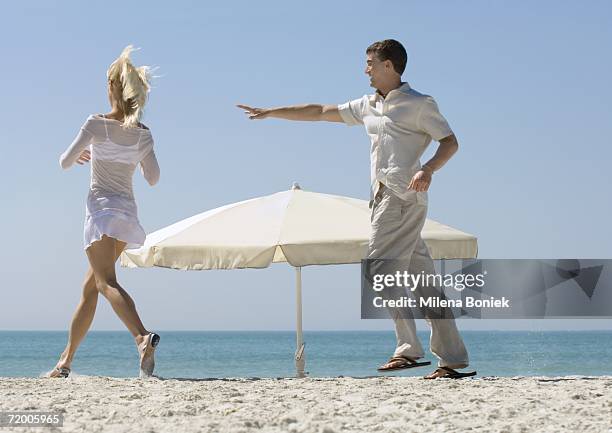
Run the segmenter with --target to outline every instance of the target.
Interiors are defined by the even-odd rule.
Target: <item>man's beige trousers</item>
[[[413,200],[403,200],[394,195],[390,189],[380,186],[373,201],[371,221],[372,231],[368,251],[368,259],[395,259],[408,264],[408,272],[415,274],[421,273],[430,274],[435,273],[433,261],[425,243],[421,237],[421,231],[425,222],[427,211],[426,195],[422,193],[415,194]],[[442,319],[426,318],[431,329],[430,350],[439,360],[439,366],[446,366],[452,368],[463,368],[469,364],[467,351],[453,319]],[[423,358],[424,354],[423,349],[417,336],[414,318],[406,308],[387,308],[395,323],[397,342],[394,356],[403,356],[413,359]],[[402,296],[407,296],[404,288],[385,288],[381,294],[384,299],[397,299]],[[415,298],[422,296],[440,295],[440,287],[420,288],[414,291]]]

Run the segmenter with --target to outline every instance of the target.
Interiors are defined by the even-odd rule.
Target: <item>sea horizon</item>
[[[470,357],[469,369],[478,371],[478,377],[553,376],[612,376],[612,371],[605,360],[612,358],[612,331],[600,330],[587,331],[581,330],[551,331],[467,330],[462,332]],[[197,330],[173,331],[158,330],[162,338],[156,353],[156,375],[166,378],[295,377],[294,355],[295,349],[295,331],[270,331],[248,330],[201,331]],[[310,377],[358,377],[383,376],[375,369],[390,357],[395,346],[394,331],[304,331],[306,368]],[[68,331],[0,331],[0,377],[39,377],[54,366],[66,342]],[[89,333],[76,355],[72,367],[74,375],[85,375],[119,377],[137,377],[138,356],[131,335],[126,331],[96,330]],[[418,334],[425,352],[424,359],[432,362],[432,366],[393,372],[394,376],[421,376],[434,369],[437,360],[428,350],[429,331],[421,330]]]

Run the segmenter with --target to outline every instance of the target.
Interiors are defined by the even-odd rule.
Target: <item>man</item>
[[[407,62],[406,50],[396,40],[383,40],[372,44],[366,49],[367,61],[365,72],[370,78],[370,84],[377,92],[340,105],[327,105],[309,104],[266,109],[240,105],[251,119],[280,118],[289,120],[343,122],[349,125],[363,124],[371,141],[371,181],[372,233],[368,250],[368,259],[399,259],[409,263],[409,271],[416,274],[422,271],[430,274],[435,272],[432,259],[420,233],[425,221],[427,209],[427,192],[434,172],[440,169],[458,149],[457,139],[441,114],[433,98],[415,91],[400,79]],[[431,350],[439,359],[439,368],[425,378],[433,379],[443,377],[457,378],[476,374],[458,372],[454,369],[468,367],[468,355],[453,319],[432,319],[428,320],[432,329],[430,344]],[[380,367],[378,371],[389,371],[428,365],[430,362],[416,362],[425,355],[416,334],[414,319],[406,316],[398,309],[389,309],[396,327],[397,347],[391,359]],[[420,158],[432,138],[440,143],[436,153],[426,164],[420,166]]]

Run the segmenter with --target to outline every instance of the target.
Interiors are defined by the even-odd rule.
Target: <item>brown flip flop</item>
[[[428,375],[423,378],[431,380],[433,379],[444,378],[457,379],[474,376],[478,373],[476,371],[468,372],[459,372],[451,368],[447,367],[438,367],[434,372]],[[433,376],[438,372],[443,372],[444,374],[440,376]]]
[[[395,356],[386,361],[388,362],[381,366],[376,370],[383,372],[393,371],[406,369],[424,366],[431,365],[431,362],[429,361],[418,362],[410,358],[402,356]],[[392,363],[399,363],[392,367],[385,367]]]

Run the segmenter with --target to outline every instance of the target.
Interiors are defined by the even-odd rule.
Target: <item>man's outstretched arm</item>
[[[244,109],[250,120],[253,119],[278,118],[297,121],[315,121],[344,122],[338,111],[338,106],[332,105],[308,104],[264,109],[251,107],[246,105],[238,104],[237,107]]]

